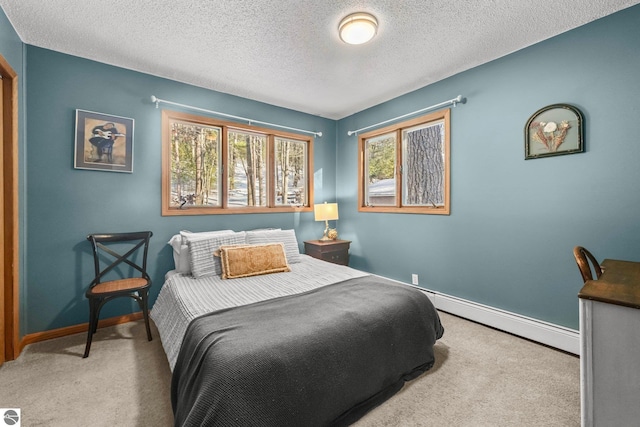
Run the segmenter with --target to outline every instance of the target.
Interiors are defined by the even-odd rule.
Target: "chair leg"
[[[102,301],[97,301],[93,304],[95,304],[94,309],[94,315],[93,332],[91,333],[95,334],[97,332],[97,328],[99,321],[99,316],[100,310],[99,306],[101,302]]]
[[[150,328],[150,324],[148,310],[148,291],[145,291],[140,294],[141,310],[142,310],[145,323],[148,340],[148,341],[152,341],[152,337]]]
[[[91,346],[92,341],[92,337],[96,330],[98,321],[97,317],[97,306],[98,302],[93,298],[89,298],[90,319],[87,336],[87,340],[84,354],[82,358],[87,358],[89,354]]]

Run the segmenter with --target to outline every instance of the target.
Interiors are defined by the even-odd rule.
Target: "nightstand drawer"
[[[344,265],[348,265],[349,259],[349,253],[343,250],[341,251],[337,251],[325,252],[321,254],[321,259],[332,263]]]
[[[314,241],[305,241],[305,253],[310,256],[329,262],[342,265],[348,265],[349,261],[349,249],[350,241],[342,240],[332,240],[326,241],[316,240]]]

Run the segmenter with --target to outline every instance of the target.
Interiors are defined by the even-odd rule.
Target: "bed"
[[[171,396],[176,426],[220,425],[305,426],[349,425],[398,391],[405,383],[431,368],[434,362],[433,346],[444,332],[437,313],[426,295],[415,288],[347,267],[328,263],[299,253],[294,230],[256,230],[245,232],[225,231],[212,233],[181,233],[172,239],[176,269],[169,272],[151,312],[172,370]],[[222,279],[230,270],[234,255],[246,251],[262,251],[267,247],[283,255],[277,266],[284,271],[268,274],[250,273],[238,278]],[[250,252],[252,261],[259,257]]]

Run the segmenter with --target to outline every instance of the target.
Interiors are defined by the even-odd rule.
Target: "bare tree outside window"
[[[228,195],[229,205],[246,206],[266,206],[267,202],[266,179],[266,146],[267,140],[266,136],[246,132],[234,131],[228,131],[229,158],[228,179],[229,184]]]
[[[307,144],[303,141],[280,138],[275,138],[276,194],[276,205],[295,205],[297,206],[306,204],[308,197],[308,191],[306,183],[307,165]]]
[[[430,206],[435,207],[444,205],[445,154],[444,149],[444,123],[439,123],[420,126],[403,131],[403,204],[409,206]]]
[[[172,121],[170,125],[172,154],[171,159],[171,194],[170,207],[182,207],[186,205],[215,206],[219,205],[219,178],[218,169],[220,153],[220,143],[221,129],[216,127],[207,127],[179,121]]]

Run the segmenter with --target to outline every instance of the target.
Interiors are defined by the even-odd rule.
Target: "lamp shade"
[[[314,211],[315,221],[320,221],[335,220],[339,219],[338,212],[338,203],[326,203],[321,204],[314,204]]]

